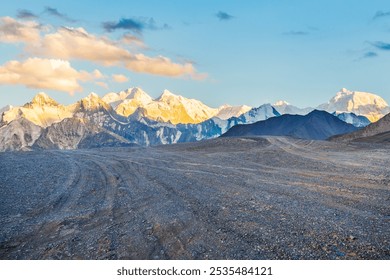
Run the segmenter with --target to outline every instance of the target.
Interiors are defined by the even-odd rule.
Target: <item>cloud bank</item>
[[[55,30],[51,27],[42,27],[38,22],[16,20],[10,17],[2,17],[0,21],[0,42],[9,43],[23,43],[25,54],[35,57],[23,62],[12,61],[2,66],[2,76],[0,83],[23,84],[29,87],[54,88],[64,91],[73,92],[80,89],[78,81],[85,81],[85,72],[79,72],[71,67],[69,61],[82,60],[102,65],[106,67],[113,66],[125,68],[129,71],[169,77],[188,77],[194,79],[204,79],[207,75],[198,73],[191,62],[174,62],[170,58],[159,55],[151,57],[133,50],[146,49],[142,41],[133,35],[125,34],[118,40],[112,40],[105,36],[91,34],[82,28],[61,27]],[[49,61],[64,61],[59,69],[51,67]],[[23,83],[23,78],[29,70],[31,77]],[[65,75],[63,81],[57,74],[62,71]],[[50,10],[54,15],[61,16],[58,11]],[[48,71],[54,71],[53,76],[49,76]],[[116,81],[125,79],[116,77]],[[38,67],[29,67],[34,64]],[[149,29],[154,24],[150,23]]]
[[[20,19],[34,19],[38,18],[38,15],[37,15],[32,12],[28,10],[23,9],[19,9],[21,10],[18,10],[16,17]]]
[[[46,8],[45,6],[44,13],[45,13],[58,18],[73,23],[77,21],[73,19],[67,16],[67,15],[60,12],[55,8],[54,8],[47,6]]]
[[[309,35],[309,33],[304,31],[297,31],[293,30],[288,32],[283,33],[283,35],[294,36],[304,36]]]
[[[127,77],[121,74],[113,74],[112,77],[113,80],[118,83],[122,83],[127,82],[129,81]]]
[[[370,52],[366,52],[363,56],[363,58],[373,58],[378,56],[379,55],[375,52],[369,51]]]
[[[118,29],[128,30],[129,31],[133,31],[137,33],[141,33],[142,31],[146,29],[153,30],[158,30],[169,29],[169,27],[166,23],[161,26],[158,25],[153,18],[121,18],[118,22],[114,22],[112,21],[108,22],[104,22],[102,25],[105,31],[110,32],[112,32]]]
[[[25,21],[21,22],[14,19],[10,17],[4,17],[0,19],[0,42],[11,43],[16,43],[23,42],[29,44],[33,44],[39,42],[41,25],[33,21]]]
[[[219,20],[224,21],[230,20],[234,18],[235,17],[225,12],[221,11],[219,11],[216,15],[216,16]]]
[[[371,43],[372,45],[378,49],[388,51],[390,50],[390,43],[386,43],[381,41],[376,41],[378,42]]]
[[[78,71],[71,67],[69,62],[61,60],[36,58],[30,58],[22,62],[16,61],[10,61],[1,66],[0,67],[0,84],[19,85],[24,85],[29,88],[38,89],[49,89],[67,92],[71,94],[77,91],[82,91],[82,87],[80,86],[79,81],[90,81],[99,78],[101,74],[100,71],[96,70],[91,73],[84,71]]]
[[[382,11],[378,11],[374,16],[373,18],[374,20],[379,19],[385,17],[389,17],[390,15],[390,11],[386,12]]]

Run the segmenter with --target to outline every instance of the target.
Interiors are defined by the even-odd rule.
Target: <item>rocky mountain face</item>
[[[218,108],[211,108],[199,101],[182,97],[165,90],[159,98],[153,99],[140,88],[132,88],[118,93],[108,93],[102,98],[93,93],[73,104],[67,106],[61,105],[44,93],[37,94],[32,101],[20,107],[7,106],[1,110],[0,127],[0,151],[11,150],[46,149],[69,149],[136,144],[144,146],[196,141],[218,137],[233,127],[242,124],[251,124],[282,115],[273,106],[267,104],[254,108],[246,106],[235,106],[225,105]],[[325,123],[319,122],[317,129],[314,125],[308,126],[306,134],[297,126],[295,134],[291,132],[289,126],[294,127],[295,119],[285,126],[275,122],[274,126],[279,126],[279,134],[313,139],[350,131],[339,129],[338,124],[330,123],[335,126],[334,131]],[[334,112],[338,118],[357,127],[364,127],[368,122],[367,118],[348,112]],[[284,102],[278,102],[276,106],[284,112],[302,113],[312,108],[300,109]],[[377,100],[378,107],[382,108],[384,103],[378,99],[369,98],[368,101]],[[341,95],[352,95],[345,91]],[[320,133],[321,129],[329,132]],[[339,97],[334,103],[343,98]]]
[[[177,142],[190,142],[213,138],[218,137],[227,131],[232,127],[239,124],[250,124],[258,121],[281,115],[269,104],[265,104],[259,107],[254,108],[243,114],[238,117],[232,117],[225,120],[214,117],[199,124],[181,124],[177,125],[181,135]]]
[[[199,101],[184,98],[166,91],[158,98],[154,100],[139,88],[134,88],[118,93],[110,93],[101,98],[93,92],[78,102],[68,106],[61,105],[43,93],[38,94],[31,102],[21,107],[12,108],[4,112],[5,119],[1,124],[4,134],[0,133],[0,137],[9,149],[16,150],[21,148],[30,149],[72,149],[87,147],[127,145],[131,143],[145,146],[203,140],[217,137],[236,124],[250,123],[280,114],[268,104],[252,109],[246,106],[224,106],[219,109],[211,109]],[[40,130],[34,130],[34,136],[30,142],[11,144],[13,138],[8,137],[18,122],[34,124]],[[206,118],[206,120],[198,123],[191,122]],[[215,117],[207,118],[218,113],[221,118]],[[188,123],[175,123],[180,120]],[[246,113],[239,116],[240,112]],[[12,125],[12,121],[18,121]]]
[[[12,121],[8,124],[0,127],[0,151],[2,152],[7,151],[28,150],[40,136],[43,130],[43,128],[29,121],[24,118],[19,118]]]
[[[223,119],[227,119],[238,116],[250,110],[250,106],[235,106],[225,105],[218,108],[212,108],[195,99],[191,99],[176,95],[165,89],[158,99],[153,99],[140,88],[132,88],[119,93],[110,93],[104,96],[102,100],[111,105],[118,115],[127,117],[134,113],[137,109],[141,109],[140,111],[145,118],[160,122],[170,122],[173,124],[195,124],[200,123],[213,117],[217,117]]]
[[[225,137],[246,136],[256,136],[260,135],[277,136],[289,136],[297,138],[315,140],[324,140],[334,135],[348,133],[357,130],[357,128],[350,124],[345,123],[338,118],[324,111],[315,110],[304,116],[298,115],[284,115],[277,117],[270,118],[266,120],[247,125],[237,125],[233,127],[221,136]]]
[[[379,96],[371,93],[354,91],[350,91],[344,88],[343,88],[327,103],[318,106],[318,109],[333,113],[351,112],[357,115],[364,116],[368,118],[372,123],[378,120],[388,113],[390,112],[390,108],[384,99]]]
[[[301,115],[305,115],[309,113],[315,109],[313,108],[308,107],[306,108],[299,108],[293,105],[292,105],[285,101],[278,101],[271,105],[281,114]]]
[[[246,113],[252,109],[251,107],[245,105],[237,106],[223,105],[218,108],[218,112],[214,117],[224,120],[226,120],[232,117],[238,117],[241,115]]]
[[[362,129],[355,132],[335,137],[331,137],[333,141],[356,141],[379,142],[390,142],[390,114],[388,114],[376,122],[369,125]]]
[[[87,120],[73,117],[74,118],[68,118],[58,123],[52,125],[43,130],[39,137],[32,146],[33,149],[66,149],[91,148],[113,146],[120,146],[129,145],[130,141],[127,140],[98,126],[91,123]]]
[[[367,117],[363,116],[357,116],[356,114],[352,113],[348,113],[346,112],[342,113],[338,113],[334,112],[333,115],[337,117],[341,120],[347,123],[351,124],[356,127],[361,128],[366,126],[370,124],[371,123],[369,119]]]

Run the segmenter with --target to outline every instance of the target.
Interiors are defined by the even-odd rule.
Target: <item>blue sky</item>
[[[234,105],[243,104],[258,106],[264,103],[285,100],[300,107],[315,106],[328,100],[342,87],[354,90],[373,92],[390,101],[390,3],[386,1],[300,1],[274,0],[240,1],[146,1],[13,1],[2,3],[0,29],[0,107],[7,104],[20,105],[30,100],[38,91],[44,91],[60,102],[70,104],[82,98],[92,91],[102,96],[109,91],[118,91],[135,86],[141,87],[153,97],[157,97],[165,89],[186,97],[199,99],[208,105],[214,107],[227,103]],[[51,60],[61,61],[61,71],[50,73]],[[118,55],[113,57],[102,51],[108,46]],[[86,36],[93,47],[78,45]],[[65,76],[71,80],[55,80]],[[58,45],[55,38],[60,38],[62,43]]]

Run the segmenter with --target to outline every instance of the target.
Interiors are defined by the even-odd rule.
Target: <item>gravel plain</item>
[[[351,144],[322,141],[307,141],[281,137],[253,137],[249,138],[221,138],[202,142],[143,148],[139,147],[63,151],[9,152],[0,154],[0,259],[385,259],[390,260],[390,145]]]

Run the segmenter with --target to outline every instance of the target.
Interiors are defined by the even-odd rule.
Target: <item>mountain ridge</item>
[[[370,124],[364,128],[358,131],[351,133],[343,135],[332,137],[331,140],[336,141],[354,141],[360,139],[360,141],[364,142],[364,138],[373,137],[385,134],[390,132],[390,113],[389,113],[382,118],[376,122]]]
[[[298,115],[290,115],[288,114],[277,117],[273,117],[266,120],[257,122],[252,124],[240,125],[235,126],[228,130],[222,137],[251,136],[259,136],[263,135],[272,136],[287,136],[312,140],[325,140],[334,135],[355,131],[357,128],[350,124],[345,123],[338,118],[326,112],[326,111],[315,110],[304,116]]]
[[[254,123],[282,115],[270,104],[264,104],[258,107],[223,105],[217,108],[212,108],[195,99],[191,99],[176,95],[165,89],[158,98],[154,99],[140,88],[130,88],[116,93],[109,93],[102,97],[95,93],[91,93],[77,102],[66,106],[60,104],[46,94],[40,92],[28,103],[20,107],[6,107],[1,115],[0,124],[0,142],[11,149],[48,148],[56,148],[63,149],[80,147],[76,139],[90,139],[83,143],[92,147],[108,145],[123,145],[132,143],[144,146],[176,143],[209,139],[218,137],[225,133],[234,126]],[[339,118],[356,126],[364,126],[367,118],[348,113],[334,113]],[[117,110],[127,104],[131,114],[124,114]],[[12,143],[12,130],[15,130],[15,143]],[[285,102],[277,102],[279,106],[291,105]],[[20,141],[25,136],[33,141]],[[23,127],[27,128],[25,134],[20,131]],[[104,141],[100,143],[93,143],[93,141]],[[180,120],[187,120],[182,123],[177,122]],[[34,142],[40,139],[34,147]],[[64,130],[69,129],[69,134]]]
[[[357,115],[361,115],[367,117],[372,123],[378,120],[388,113],[390,112],[390,108],[386,101],[378,95],[366,92],[352,91],[342,88],[338,93],[326,103],[319,105],[316,109],[324,110],[330,113],[334,112],[339,113],[347,112],[351,112]]]

